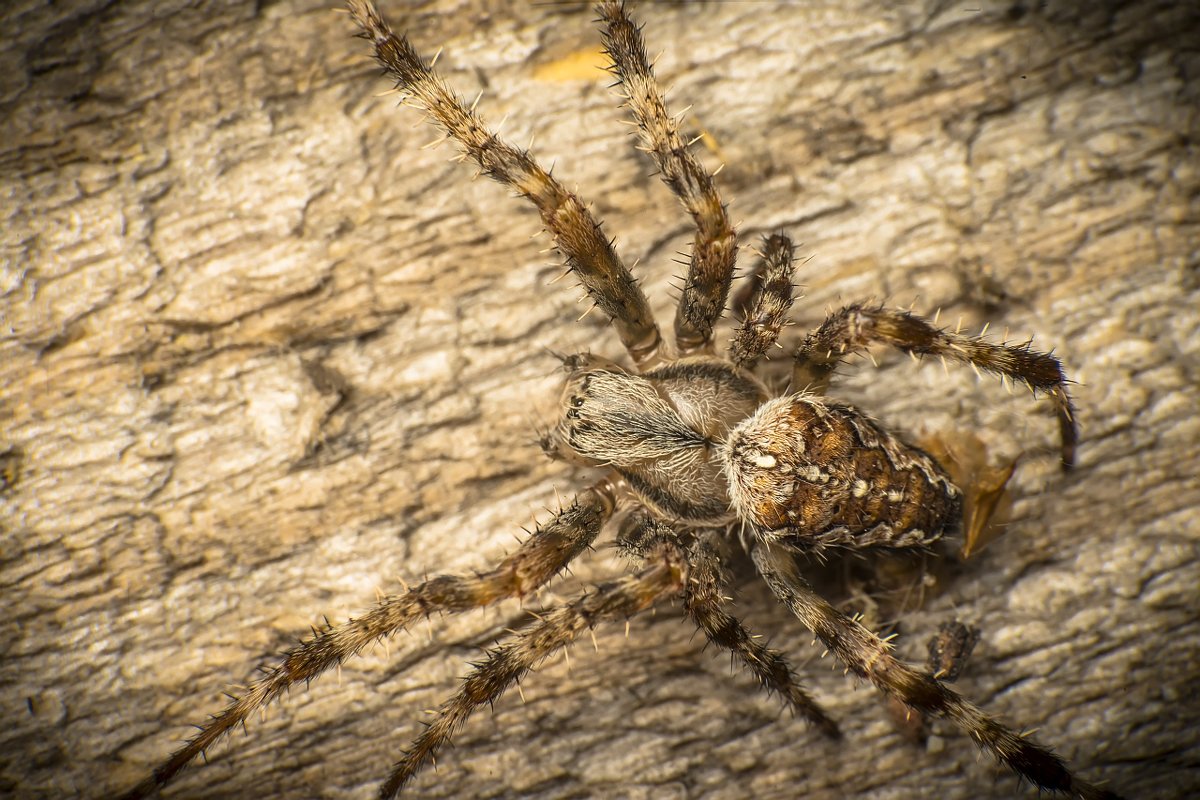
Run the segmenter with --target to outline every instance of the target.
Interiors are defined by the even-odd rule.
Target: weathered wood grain
[[[98,797],[128,787],[224,701],[220,693],[326,615],[335,622],[423,573],[490,565],[538,510],[587,478],[540,457],[532,432],[553,410],[558,384],[545,348],[620,353],[595,314],[577,324],[576,293],[535,239],[536,215],[426,144],[438,135],[392,101],[346,19],[320,3],[22,1],[0,10],[1,448],[3,455],[0,791],[14,797]],[[914,436],[975,429],[996,460],[1022,453],[1014,523],[1005,536],[947,578],[923,610],[904,617],[901,652],[917,660],[939,621],[956,614],[982,627],[983,639],[958,688],[1060,750],[1082,774],[1136,797],[1178,797],[1200,790],[1198,586],[1200,582],[1200,180],[1196,16],[1177,3],[903,4],[745,3],[652,5],[636,9],[676,108],[694,104],[686,125],[710,134],[704,152],[748,244],[779,228],[803,242],[801,325],[815,324],[830,304],[872,296],[1052,346],[1074,376],[1084,436],[1077,471],[1063,476],[1055,466],[1055,427],[1045,408],[971,374],[882,352],[847,369],[833,390]],[[413,797],[1011,797],[1017,783],[953,734],[919,748],[901,739],[875,697],[819,662],[806,634],[750,579],[737,590],[740,611],[793,658],[847,732],[844,743],[825,743],[701,645],[674,609],[609,630],[525,682],[524,692],[475,717]],[[668,320],[673,255],[691,236],[677,205],[632,147],[604,77],[576,71],[598,44],[584,6],[463,1],[383,6],[428,54],[445,45],[438,68],[502,128],[588,197]],[[525,618],[515,602],[403,635],[283,704],[173,786],[170,797],[370,797],[400,750],[482,647]],[[603,548],[531,606],[565,597],[622,566]]]

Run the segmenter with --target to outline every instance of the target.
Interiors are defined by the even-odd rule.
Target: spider
[[[317,629],[201,728],[200,732],[125,796],[151,795],[232,729],[298,682],[306,682],[431,613],[462,613],[539,590],[594,544],[611,521],[618,548],[636,571],[543,614],[487,654],[394,766],[379,795],[394,798],[482,704],[491,704],[531,669],[599,622],[625,618],[673,598],[710,642],[734,655],[760,682],[826,736],[839,737],[838,726],[801,685],[784,656],[762,644],[727,609],[723,590],[726,541],[739,539],[768,588],[852,672],[916,713],[946,717],[1020,777],[1043,789],[1089,799],[1117,796],[1077,778],[1051,750],[1001,724],[931,675],[897,660],[890,644],[822,598],[797,571],[796,555],[826,556],[838,550],[927,548],[960,523],[963,493],[936,459],[885,430],[858,409],[825,398],[831,376],[845,357],[882,343],[917,356],[934,355],[994,373],[1050,397],[1058,417],[1063,468],[1072,466],[1078,435],[1065,377],[1058,359],[1024,345],[999,344],[944,329],[907,311],[855,302],[829,315],[793,352],[791,391],[775,396],[752,371],[778,340],[794,298],[793,242],[781,233],[764,239],[726,355],[717,355],[714,328],[725,312],[739,243],[710,175],[692,155],[653,78],[639,29],[619,1],[598,4],[606,53],[647,152],[696,225],[693,247],[674,325],[674,346],[664,340],[642,290],[587,207],[529,155],[498,138],[431,70],[404,36],[395,34],[369,0],[348,0],[349,11],[383,68],[409,103],[423,109],[482,171],[534,203],[568,269],[610,321],[629,357],[629,366],[585,353],[561,357],[565,378],[557,422],[539,440],[547,455],[604,471],[494,568],[472,576],[437,576],[381,601],[362,616]]]

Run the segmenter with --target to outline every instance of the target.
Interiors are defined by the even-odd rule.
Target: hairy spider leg
[[[742,318],[742,324],[734,330],[729,347],[729,359],[744,369],[751,369],[777,341],[794,300],[794,249],[791,239],[781,232],[764,238],[761,256],[750,274],[748,297],[735,299],[734,307]]]
[[[702,352],[712,354],[713,327],[723,314],[735,267],[737,248],[737,236],[710,175],[692,154],[679,134],[677,120],[669,114],[648,62],[639,27],[629,19],[621,2],[603,2],[596,9],[605,27],[603,34],[606,54],[613,60],[611,70],[617,78],[640,132],[644,150],[651,155],[663,180],[691,215],[696,228],[688,273],[680,299],[675,322],[676,344],[681,356]]]
[[[394,798],[402,788],[451,738],[477,707],[497,701],[511,685],[549,656],[566,647],[582,632],[605,620],[630,617],[665,598],[679,594],[687,580],[687,563],[675,544],[660,542],[649,555],[646,567],[641,572],[598,587],[569,604],[539,615],[539,619],[487,654],[465,679],[460,690],[441,706],[435,718],[415,740],[394,768],[380,791],[383,800]]]
[[[782,654],[760,643],[737,618],[725,611],[725,576],[721,561],[720,533],[712,529],[695,534],[686,549],[690,577],[683,596],[686,614],[712,644],[729,652],[740,660],[765,691],[777,693],[793,711],[806,719],[826,736],[839,739],[840,732],[836,724],[799,683],[792,667]],[[660,541],[680,541],[679,535],[667,525],[644,514],[632,514],[623,521],[618,542],[625,556],[634,560],[640,560],[648,546]]]
[[[337,626],[327,625],[283,654],[280,664],[252,682],[246,691],[208,721],[195,736],[124,797],[128,800],[144,797],[170,782],[180,771],[258,709],[266,706],[297,682],[308,683],[331,668],[358,654],[364,647],[410,626],[413,622],[436,613],[457,613],[483,607],[507,598],[524,596],[546,583],[589,547],[614,511],[616,495],[607,478],[583,492],[546,523],[537,527],[533,534],[495,568],[472,576],[435,576],[399,595],[387,597],[366,613]]]
[[[889,645],[859,623],[845,616],[823,598],[799,575],[791,552],[759,542],[752,550],[752,560],[774,594],[853,673],[870,681],[880,690],[919,712],[949,718],[982,748],[992,753],[998,760],[1041,789],[1063,793],[1085,800],[1118,800],[1118,796],[1087,783],[1073,775],[1062,759],[1040,744],[1009,729],[936,679],[894,658]]]
[[[363,30],[362,37],[373,44],[377,61],[405,93],[451,136],[488,176],[530,200],[538,209],[543,223],[570,270],[575,274],[594,303],[611,319],[621,341],[637,365],[647,368],[657,362],[662,339],[644,293],[620,258],[599,223],[575,195],[565,189],[525,151],[513,147],[488,130],[481,118],[468,108],[424,62],[405,36],[395,34],[369,0],[348,0],[349,11]]]
[[[1051,355],[1032,349],[1028,343],[1021,345],[995,344],[976,337],[940,329],[918,316],[900,310],[851,304],[832,314],[800,344],[794,355],[792,389],[824,394],[832,374],[843,358],[866,347],[873,342],[885,343],[915,355],[934,355],[955,360],[1026,384],[1033,393],[1046,392],[1054,403],[1060,429],[1062,465],[1065,470],[1073,466],[1078,440],[1074,411],[1060,360]]]
[[[840,732],[836,723],[800,684],[790,664],[781,653],[758,642],[740,620],[725,611],[719,562],[711,549],[699,548],[690,563],[694,575],[684,599],[684,607],[689,617],[705,635],[709,642],[730,652],[737,657],[767,691],[778,693],[793,711],[803,717],[823,734],[831,738],[840,738]]]

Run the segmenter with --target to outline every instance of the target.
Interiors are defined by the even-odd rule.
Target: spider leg
[[[1087,800],[1115,800],[1116,795],[1087,783],[1076,777],[1062,760],[1050,750],[1009,729],[936,679],[894,658],[889,645],[860,624],[838,611],[816,592],[798,573],[792,554],[760,542],[751,553],[754,563],[774,594],[855,674],[872,682],[883,692],[922,713],[947,717],[965,732],[981,747],[989,751],[1000,761],[1041,789],[1062,793]]]
[[[1028,344],[1020,345],[994,344],[975,337],[939,329],[924,319],[904,311],[852,304],[830,315],[796,350],[792,384],[795,389],[823,394],[836,367],[842,358],[875,342],[882,342],[914,355],[935,355],[956,360],[1026,384],[1034,392],[1047,392],[1054,402],[1060,429],[1062,463],[1066,469],[1073,466],[1078,437],[1073,408],[1060,361],[1051,355],[1034,350]]]
[[[684,597],[684,607],[690,617],[712,643],[735,654],[766,690],[778,693],[794,711],[804,717],[824,734],[832,738],[841,738],[838,726],[799,683],[790,664],[781,653],[765,646],[755,639],[739,620],[724,610],[724,598],[721,592],[723,581],[717,552],[701,540],[690,558],[691,578]]]
[[[621,261],[599,223],[577,198],[535,162],[528,152],[513,147],[488,130],[482,120],[456,96],[424,62],[405,36],[395,34],[369,0],[349,0],[347,7],[364,32],[361,36],[374,44],[376,60],[415,104],[427,111],[431,118],[462,146],[463,152],[478,164],[482,172],[527,198],[537,207],[546,230],[551,233],[558,248],[596,306],[600,307],[611,319],[624,346],[640,367],[654,364],[662,340],[646,298],[627,267]]]
[[[606,51],[613,63],[611,70],[617,77],[640,131],[645,151],[651,155],[664,181],[691,215],[696,227],[692,255],[675,322],[676,342],[682,356],[701,351],[711,352],[714,325],[723,313],[735,266],[738,239],[709,174],[692,154],[680,136],[676,119],[669,115],[647,59],[639,27],[629,19],[621,2],[603,2],[596,9],[606,26],[603,34]]]
[[[743,324],[734,331],[729,349],[730,361],[748,370],[775,345],[793,302],[794,248],[790,238],[782,234],[775,234],[765,238],[761,258],[753,269],[750,295],[744,305],[745,309]]]
[[[581,493],[547,523],[539,526],[529,538],[492,570],[470,576],[434,576],[400,595],[387,597],[363,615],[337,626],[327,625],[283,654],[280,664],[252,682],[245,692],[204,724],[198,733],[124,797],[128,800],[147,796],[173,779],[185,767],[258,709],[266,706],[297,682],[309,683],[325,671],[358,654],[364,647],[392,634],[433,613],[455,613],[486,606],[506,598],[523,596],[543,585],[591,545],[615,507],[613,488],[606,479]]]
[[[684,610],[711,643],[737,656],[765,690],[778,693],[792,709],[833,739],[841,737],[837,725],[799,683],[791,666],[781,653],[762,644],[734,617],[725,611],[724,582],[720,551],[715,532],[709,531],[697,535],[686,548],[689,576],[684,592]],[[646,515],[633,514],[624,521],[618,536],[618,544],[626,558],[640,561],[648,547],[663,541],[680,541],[679,535],[668,526]]]
[[[510,686],[547,657],[567,646],[582,632],[602,620],[632,616],[664,598],[678,594],[687,580],[687,567],[682,554],[673,544],[663,542],[653,550],[645,568],[639,573],[599,587],[596,591],[541,616],[539,621],[517,633],[511,640],[489,652],[467,677],[459,691],[442,705],[435,718],[415,740],[396,765],[381,789],[380,797],[387,800],[396,796],[402,788],[438,751],[466,721],[474,710],[485,703],[494,703]]]

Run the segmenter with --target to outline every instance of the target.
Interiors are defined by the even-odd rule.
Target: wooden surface
[[[558,383],[547,349],[621,354],[596,314],[581,322],[571,280],[544,286],[558,273],[531,212],[427,143],[438,134],[392,100],[346,18],[317,3],[21,1],[0,10],[0,238],[2,273],[0,576],[6,612],[0,626],[0,793],[16,797],[99,797],[130,786],[224,701],[220,693],[326,616],[335,622],[427,572],[484,568],[513,546],[513,534],[588,476],[541,458],[533,432],[553,415]],[[881,351],[846,368],[832,390],[914,437],[977,430],[991,459],[1021,457],[1013,525],[977,558],[948,572],[922,610],[903,616],[900,653],[919,661],[938,622],[957,615],[982,627],[982,641],[958,688],[1058,750],[1084,775],[1137,798],[1180,797],[1199,790],[1200,510],[1200,181],[1196,17],[1173,3],[1052,3],[1031,8],[981,3],[710,3],[636,8],[676,110],[693,103],[686,128],[710,134],[700,149],[740,224],[745,248],[777,228],[803,242],[796,336],[839,302],[872,297],[1036,341],[1066,362],[1084,431],[1077,471],[1060,474],[1048,408],[972,374]],[[824,742],[697,641],[675,608],[606,629],[524,682],[524,691],[475,716],[413,797],[1011,797],[1017,782],[944,728],[922,748],[902,739],[871,690],[846,680],[742,568],[738,612],[788,654],[847,732],[843,743]],[[677,204],[630,145],[612,94],[591,67],[599,37],[582,5],[463,1],[383,6],[427,54],[445,46],[438,68],[515,142],[525,144],[591,202],[668,321],[674,255],[691,237]],[[526,618],[516,602],[405,633],[274,708],[169,791],[174,798],[371,797],[398,752],[483,647]],[[529,606],[552,603],[624,568],[603,546]]]

